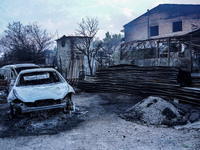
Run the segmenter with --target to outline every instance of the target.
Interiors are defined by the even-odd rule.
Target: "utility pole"
[[[148,8],[147,10],[148,15],[147,20],[147,37],[149,40],[150,36],[150,12]]]

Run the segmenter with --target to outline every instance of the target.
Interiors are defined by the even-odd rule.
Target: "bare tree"
[[[52,45],[53,40],[52,42],[52,40],[54,36],[49,34],[48,32],[47,34],[47,30],[42,30],[40,25],[39,27],[36,23],[31,24],[33,25],[29,25],[30,36],[31,36],[30,44],[32,47],[32,52],[34,55],[33,59],[37,60],[37,59],[42,57],[42,53],[43,51],[49,49]]]
[[[31,62],[38,63],[42,58],[43,57],[42,52],[50,47],[53,41],[53,36],[47,33],[47,31],[42,29],[42,28],[35,23],[25,26],[21,24],[23,23],[17,22],[13,22],[12,24],[8,23],[7,30],[6,29],[0,39],[0,45],[4,52],[6,57],[7,63]]]
[[[73,45],[76,46],[74,47],[80,51],[86,56],[88,65],[90,71],[90,75],[93,76],[93,69],[94,65],[93,60],[97,59],[96,58],[97,52],[100,48],[100,45],[94,48],[92,46],[92,42],[94,39],[99,29],[98,26],[99,23],[97,18],[86,17],[86,19],[82,19],[82,22],[80,23],[78,23],[78,28],[76,30],[76,35],[81,37],[82,38],[77,38],[77,40],[73,41]]]
[[[14,62],[19,60],[23,60],[25,56],[29,54],[26,53],[30,53],[25,49],[28,49],[28,47],[27,43],[29,38],[28,37],[28,33],[27,31],[20,22],[13,22],[13,24],[11,24],[9,23],[7,27],[8,29],[4,31],[4,36],[3,34],[0,40],[0,43],[3,50],[6,54],[10,61]]]

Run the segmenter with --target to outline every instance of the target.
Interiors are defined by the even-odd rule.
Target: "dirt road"
[[[140,125],[135,123],[130,122],[120,118],[118,115],[125,110],[129,108],[145,97],[133,96],[126,96],[118,94],[107,94],[87,93],[81,92],[76,94],[73,98],[76,104],[76,112],[67,115],[58,110],[39,114],[35,113],[23,115],[12,121],[8,119],[9,108],[7,104],[0,104],[0,149],[7,150],[33,150],[31,149],[50,150],[93,150],[114,150],[119,149],[126,150],[130,149],[133,150],[167,150],[171,149],[176,150],[196,150],[200,149],[200,129],[186,128],[182,128],[178,130],[173,128]]]

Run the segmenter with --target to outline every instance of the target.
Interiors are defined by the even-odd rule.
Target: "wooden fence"
[[[70,79],[65,79],[69,85],[70,84],[72,86],[77,86],[78,83],[80,79],[78,78],[72,78]]]
[[[199,97],[200,93],[200,89],[192,87],[192,80],[190,72],[187,72],[175,67],[166,67],[162,66],[152,67],[140,67],[132,65],[120,65],[116,66],[112,66],[108,68],[99,70],[96,73],[96,77],[91,81],[79,81],[78,88],[91,92],[112,92],[116,93],[135,94],[144,94],[148,96],[151,95],[155,95],[164,96],[172,99],[176,99],[183,102],[187,102],[187,103],[200,105],[200,101]]]

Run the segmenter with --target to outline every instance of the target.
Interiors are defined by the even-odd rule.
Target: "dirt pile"
[[[135,105],[119,116],[127,120],[143,124],[152,125],[165,125],[170,126],[181,125],[185,125],[185,124],[194,122],[200,120],[200,111],[189,105],[186,105],[175,103],[172,101],[168,101],[163,99],[159,97],[151,96],[147,97],[149,98],[144,99],[140,102]]]

